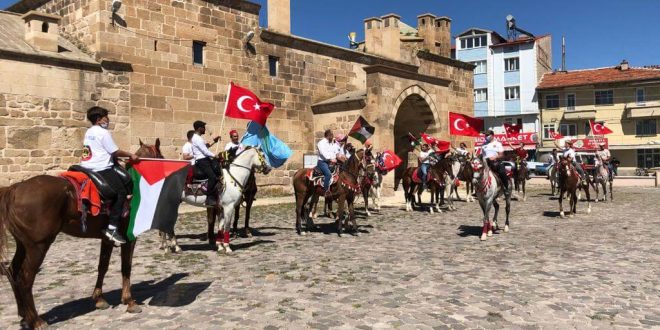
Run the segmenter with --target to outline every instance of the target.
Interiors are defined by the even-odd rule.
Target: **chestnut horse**
[[[526,184],[528,171],[526,161],[521,160],[518,165],[518,169],[514,178],[514,182],[515,190],[518,194],[522,191],[523,196],[521,200],[526,201]]]
[[[40,175],[4,188],[0,188],[0,256],[5,248],[5,227],[12,234],[16,243],[16,252],[9,268],[3,269],[13,289],[22,326],[30,328],[39,329],[47,327],[47,323],[40,318],[36,310],[32,290],[36,275],[51,245],[59,233],[63,232],[75,237],[101,239],[101,249],[98,270],[98,275],[92,298],[97,309],[106,309],[110,307],[102,292],[103,281],[108,268],[114,244],[103,237],[102,230],[108,226],[108,217],[105,213],[97,216],[88,215],[84,232],[78,205],[76,189],[67,180],[60,177],[45,175]],[[127,313],[139,313],[142,309],[132,297],[130,281],[133,254],[136,241],[121,245],[121,262],[122,286],[121,303],[127,305]],[[140,147],[136,154],[144,158],[162,158],[159,147],[161,142],[157,139],[155,145],[145,145],[140,140]],[[123,218],[120,227],[121,232],[127,232],[128,220]]]
[[[557,171],[559,191],[559,197],[560,217],[565,218],[566,216],[563,207],[564,193],[568,194],[570,206],[569,217],[573,217],[576,212],[576,208],[578,200],[578,196],[577,193],[578,189],[583,189],[585,192],[588,205],[587,214],[591,214],[590,193],[589,188],[588,175],[584,175],[587,181],[584,185],[580,183],[577,171],[573,166],[572,162],[562,157]]]
[[[343,228],[342,222],[347,202],[348,210],[348,216],[345,222],[346,226],[351,220],[353,229],[357,234],[357,225],[354,213],[354,202],[356,194],[360,192],[360,185],[359,178],[362,167],[362,160],[364,157],[364,150],[360,149],[355,152],[347,161],[344,167],[340,171],[337,183],[331,185],[331,198],[338,202],[337,234],[341,237]],[[317,193],[318,187],[306,177],[309,169],[302,168],[296,172],[293,179],[293,185],[296,201],[296,232],[300,235],[304,235],[314,226],[310,216],[310,208],[317,202],[319,197]],[[305,231],[302,230],[302,220],[304,216],[306,223]]]

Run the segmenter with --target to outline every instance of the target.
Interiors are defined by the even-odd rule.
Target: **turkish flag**
[[[437,146],[438,151],[444,152],[445,151],[449,150],[450,146],[450,142],[448,141],[440,140],[434,137],[430,136],[425,133],[422,133],[421,136],[425,143],[430,144],[428,145],[433,145]]]
[[[561,139],[565,137],[563,136],[557,132],[556,132],[552,130],[549,132],[550,137],[556,140],[560,140]]]
[[[515,124],[504,123],[504,128],[507,136],[515,136],[519,135],[521,131],[521,127],[519,125]]]
[[[225,116],[233,118],[251,120],[256,122],[263,126],[264,126],[268,117],[274,109],[274,104],[263,102],[253,93],[247,89],[231,83],[227,97],[225,108]]]
[[[599,123],[595,122],[592,120],[590,120],[590,124],[592,133],[592,135],[604,135],[608,134],[613,133],[613,131],[606,127],[603,123]]]
[[[389,150],[385,150],[380,156],[377,164],[380,169],[386,171],[390,171],[398,167],[402,162],[401,158],[396,155],[393,151]]]
[[[449,112],[449,125],[451,135],[470,136],[479,136],[481,131],[483,130],[483,120],[465,115],[456,113]]]

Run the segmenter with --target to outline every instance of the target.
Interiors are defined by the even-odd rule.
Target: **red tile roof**
[[[618,67],[603,68],[583,70],[579,70],[564,72],[554,72],[544,74],[537,88],[538,90],[559,88],[573,86],[578,86],[617,82],[642,81],[647,80],[660,79],[660,69],[650,68],[631,68],[627,70],[622,70]]]

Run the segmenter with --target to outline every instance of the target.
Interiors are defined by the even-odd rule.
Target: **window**
[[[573,137],[577,136],[577,128],[576,124],[560,124],[559,128],[559,132],[562,136],[569,137]]]
[[[518,71],[519,69],[519,58],[517,57],[513,57],[515,58],[508,58],[504,59],[505,71]]]
[[[554,124],[544,124],[543,127],[543,139],[553,139],[551,136],[550,132],[556,132],[556,128]]]
[[[48,33],[49,29],[49,25],[48,22],[43,22],[42,25],[42,32],[44,33]]]
[[[637,88],[636,91],[635,96],[636,94],[635,100],[636,98],[636,104],[641,105],[643,105],[645,102],[645,89],[643,88]]]
[[[523,127],[523,123],[522,118],[517,118],[516,121],[516,125],[522,129]]]
[[[575,110],[576,99],[576,95],[574,94],[569,94],[568,93],[566,102],[567,110]]]
[[[513,86],[509,87],[505,87],[505,100],[510,100],[519,99],[520,97],[520,87],[518,86]]]
[[[368,21],[367,24],[367,29],[372,29],[372,21]]]
[[[483,74],[487,73],[487,62],[485,61],[477,61],[471,63],[475,65],[474,74]]]
[[[203,65],[204,63],[204,51],[205,43],[201,41],[193,41],[192,48],[193,46],[193,62],[194,64]]]
[[[487,91],[487,89],[483,88],[485,89],[475,89],[474,92],[474,102],[484,102],[488,100]]]
[[[656,135],[657,133],[656,119],[643,119],[641,120],[637,120],[636,123],[636,135],[640,136],[649,135]]]
[[[660,167],[660,149],[637,149],[637,167],[643,168],[647,168]]]
[[[274,56],[270,56],[268,57],[269,61],[269,75],[272,77],[276,77],[277,75],[279,63],[279,58]]]
[[[595,91],[595,104],[598,105],[612,105],[613,103],[613,90],[605,90],[603,91]]]
[[[483,36],[470,37],[461,39],[461,49],[467,49],[487,46],[487,36],[483,35]]]
[[[559,108],[559,95],[548,95],[544,98],[546,98],[546,108],[549,109],[555,109]]]

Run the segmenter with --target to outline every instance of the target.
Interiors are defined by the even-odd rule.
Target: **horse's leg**
[[[526,180],[523,180],[522,183],[523,199],[523,201],[526,201]]]
[[[355,234],[355,235],[359,236],[358,226],[357,224],[356,217],[354,213],[354,199],[352,199],[348,201],[348,203],[349,219],[351,223],[351,229]]]
[[[46,322],[39,317],[34,303],[34,299],[32,291],[36,275],[51,244],[54,238],[41,243],[33,244],[25,246],[25,257],[23,261],[17,277],[17,281],[16,285],[24,307],[23,323],[33,329],[42,329],[48,326]]]
[[[239,201],[235,202],[238,205],[234,206],[230,205],[224,208],[224,214],[225,218],[224,222],[221,221],[220,227],[223,231],[223,235],[222,248],[224,249],[225,253],[229,254],[233,252],[230,246],[230,236],[231,224],[228,219],[231,219],[234,215],[236,208],[236,206],[240,206]],[[220,248],[218,250],[220,253]]]
[[[494,209],[494,215],[492,220],[489,224],[490,229],[488,232],[488,237],[492,236],[493,229],[494,230],[499,230],[499,226],[497,218],[499,213],[499,202],[498,204],[496,196],[493,200],[492,204]]]
[[[305,208],[304,206],[306,197],[306,193],[301,192],[297,192],[295,193],[296,199],[296,209],[295,207],[296,215],[295,228],[298,235],[302,235],[301,224],[302,220],[303,212],[305,212]]]
[[[559,190],[559,200],[560,216],[561,218],[565,218],[565,214],[563,208],[563,203],[564,193],[565,191],[563,187],[560,187]]]
[[[482,234],[480,238],[481,242],[487,240],[487,234],[489,230],[490,225],[488,217],[489,216],[490,206],[486,200],[480,199],[486,197],[484,196],[480,198],[479,199],[479,203],[483,213],[483,217]]]
[[[240,215],[240,203],[237,203],[234,213],[232,229],[234,237],[238,237],[238,222]]]
[[[104,279],[108,269],[111,256],[114,246],[113,244],[106,240],[101,240],[101,245],[98,269],[97,281],[93,292],[92,299],[94,301],[96,309],[106,309],[111,307],[103,297],[103,290],[102,290]],[[165,235],[161,232],[160,234]]]
[[[121,261],[122,283],[122,293],[121,300],[122,304],[128,305],[127,310],[128,313],[139,313],[143,310],[132,297],[131,288],[131,284],[130,280],[132,268],[132,262],[136,241],[131,242],[127,242],[121,246]]]
[[[171,251],[175,253],[180,253],[182,250],[178,243],[174,229],[173,228],[170,234],[169,243],[169,244]]]
[[[160,244],[159,249],[163,250],[167,248],[167,238],[165,232],[161,231],[160,230],[158,236],[159,234]]]
[[[337,221],[337,233],[341,238],[342,232],[342,218],[344,215],[345,209],[344,211],[346,201],[346,197],[344,193],[339,195],[338,203],[338,207],[337,218],[336,223]]]
[[[217,209],[218,208],[215,207],[211,208],[207,208],[207,225],[208,223],[207,236],[210,247],[215,250],[216,246],[215,223],[217,215]]]
[[[587,214],[590,214],[591,212],[590,193],[587,187],[585,194],[586,194],[587,204]]]
[[[246,200],[245,215],[245,223],[244,227],[245,231],[245,235],[248,237],[252,237],[252,231],[249,225],[251,210],[254,200],[254,195],[250,195]]]
[[[367,217],[371,216],[370,211],[369,213],[368,201],[371,187],[370,186],[366,186],[362,188],[362,193],[365,205],[365,212]]]
[[[610,201],[613,201],[613,190],[612,185],[613,187],[613,182],[611,179],[609,182],[610,197]]]
[[[22,292],[18,284],[20,279],[19,277],[21,274],[21,269],[25,260],[26,255],[26,251],[23,243],[19,240],[15,238],[16,246],[16,250],[10,267],[7,275],[15,297],[17,306],[17,311],[19,316],[23,319],[25,318],[25,304],[23,300]]]

